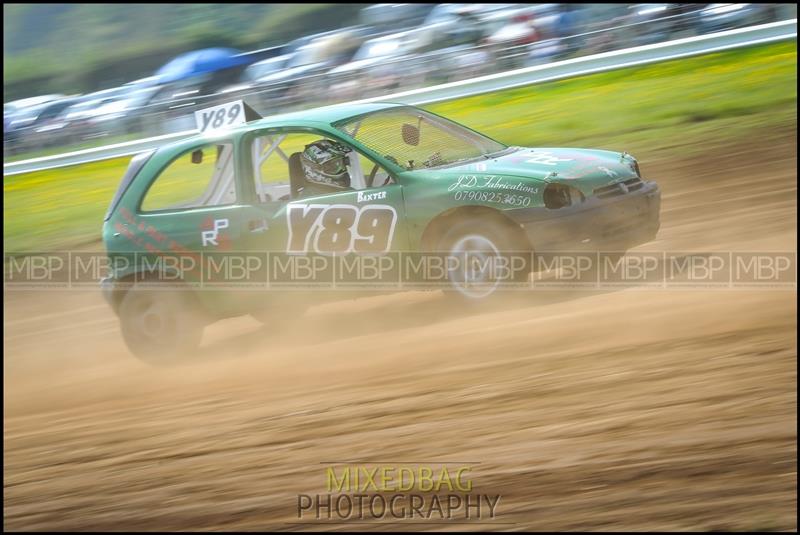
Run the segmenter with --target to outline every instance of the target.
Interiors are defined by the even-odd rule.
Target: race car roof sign
[[[195,114],[195,119],[198,131],[202,134],[226,129],[245,124],[250,121],[261,119],[260,115],[242,100],[238,100],[232,102],[219,105],[196,111]]]

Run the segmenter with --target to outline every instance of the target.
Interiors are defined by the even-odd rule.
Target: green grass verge
[[[796,41],[712,54],[531,86],[430,105],[430,109],[510,144],[529,146],[575,146],[627,150],[646,162],[648,156],[668,150],[684,155],[702,152],[706,146],[742,140],[771,127],[796,127],[797,71]],[[14,252],[59,249],[98,241],[103,215],[130,159],[119,159],[4,178],[4,250]]]

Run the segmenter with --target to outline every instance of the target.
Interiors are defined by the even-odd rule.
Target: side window
[[[141,210],[145,212],[175,209],[228,205],[236,202],[233,153],[233,146],[229,143],[223,144],[212,144],[190,150],[171,162],[158,176],[147,191],[141,205]]]
[[[257,185],[270,185],[278,183],[288,184],[291,178],[289,166],[289,158],[296,153],[302,153],[307,145],[324,138],[318,135],[303,133],[277,133],[272,135],[261,136],[255,139],[253,145],[253,153],[256,172]]]
[[[259,199],[263,202],[305,197],[381,186],[392,182],[388,172],[342,142],[318,134],[300,133],[277,133],[256,138],[252,145],[255,178]]]
[[[360,163],[360,168],[363,173],[365,181],[364,184],[366,188],[371,188],[380,187],[394,183],[394,181],[390,174],[381,166],[374,163],[373,161],[359,153],[358,156]]]

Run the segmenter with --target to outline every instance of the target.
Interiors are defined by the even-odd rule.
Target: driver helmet
[[[301,155],[301,164],[308,182],[312,183],[345,188],[350,187],[350,178],[347,167],[350,148],[340,143],[324,139],[308,144]]]

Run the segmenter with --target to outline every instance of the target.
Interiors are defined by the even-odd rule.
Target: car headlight
[[[549,209],[558,209],[582,203],[586,198],[577,188],[560,184],[550,184],[544,189],[543,196],[544,204]]]
[[[623,152],[621,156],[621,162],[619,163],[627,162],[632,171],[637,175],[637,177],[641,178],[641,174],[638,160],[626,152]]]

